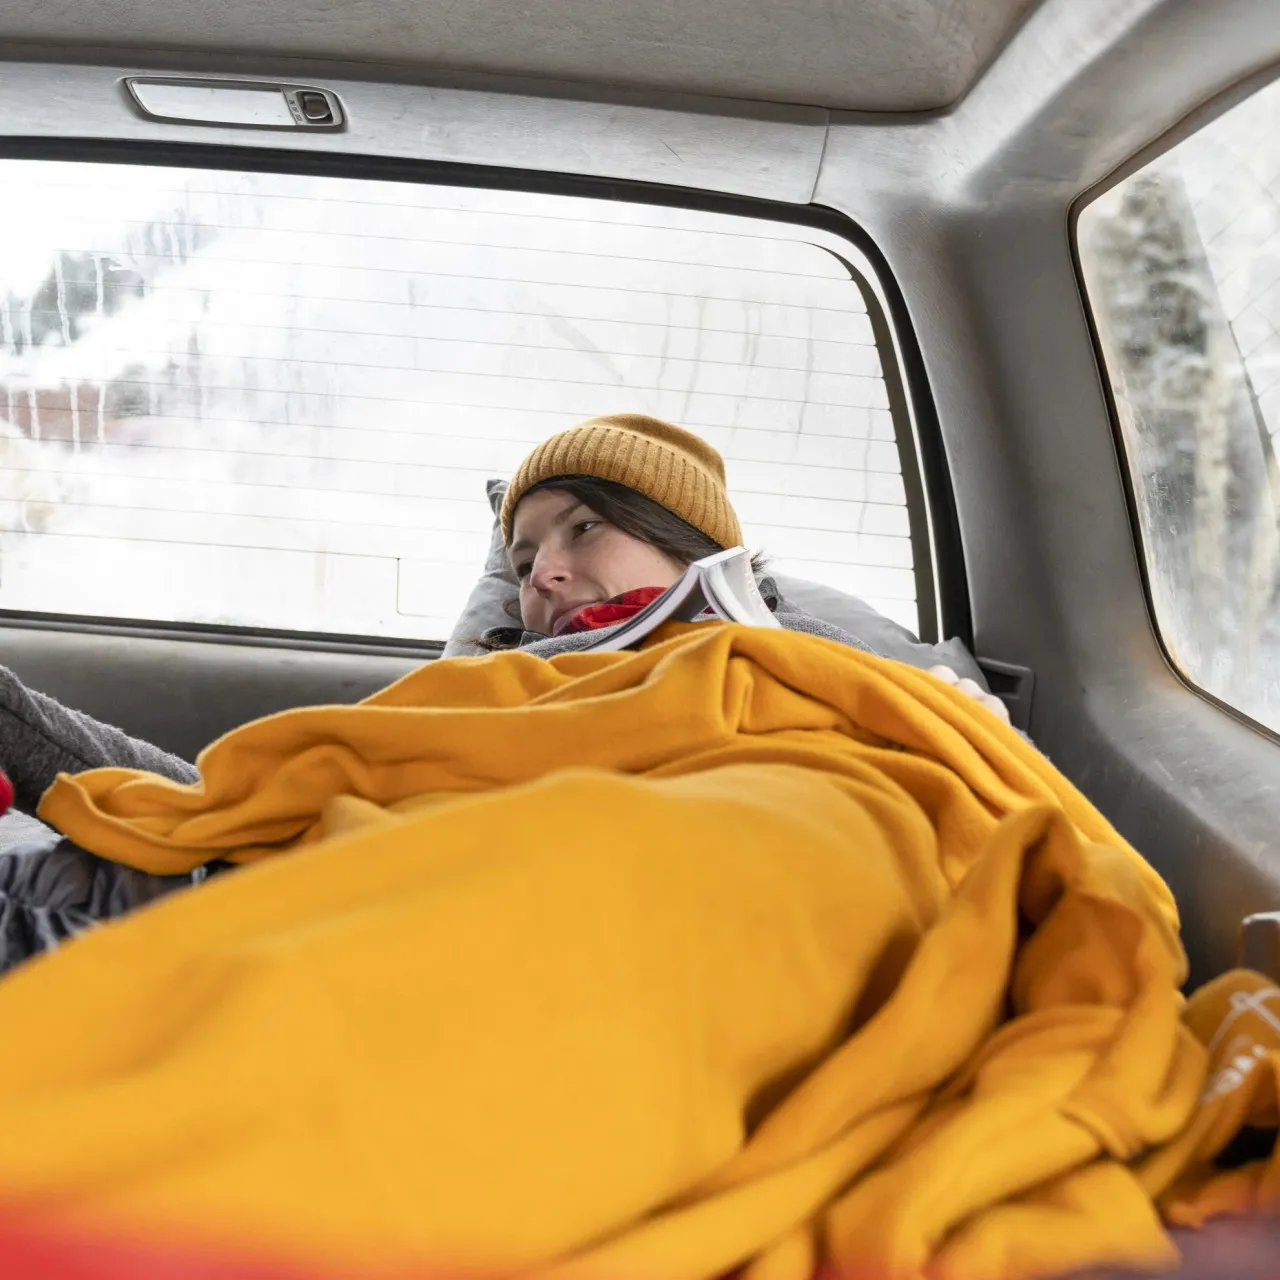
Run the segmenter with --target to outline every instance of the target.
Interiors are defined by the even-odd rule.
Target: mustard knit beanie
[[[500,516],[504,542],[510,546],[515,507],[532,487],[548,480],[571,475],[585,475],[626,485],[670,511],[726,549],[742,543],[741,527],[727,496],[723,458],[711,445],[685,429],[647,415],[621,414],[595,418],[556,434],[537,446],[519,467],[506,492]]]

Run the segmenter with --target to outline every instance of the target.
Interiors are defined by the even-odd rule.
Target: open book
[[[776,628],[780,625],[760,595],[748,551],[740,546],[701,559],[691,564],[679,580],[640,612],[587,647],[588,651],[618,651],[634,645],[668,620],[692,621],[707,611],[724,620],[756,626]]]

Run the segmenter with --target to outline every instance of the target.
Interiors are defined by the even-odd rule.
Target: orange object
[[[1184,962],[1165,884],[1051,765],[990,712],[926,673],[809,636],[715,624],[675,625],[641,652],[533,658],[519,652],[428,665],[358,706],[296,710],[243,726],[205,750],[194,787],[110,769],[58,780],[40,812],[89,848],[149,870],[180,871],[220,853],[253,864],[99,929],[0,982],[0,1026],[22,1052],[0,1056],[0,1201],[31,1206],[64,1231],[133,1235],[197,1250],[231,1247],[352,1275],[456,1269],[567,1280],[805,1280],[818,1269],[937,1280],[1021,1280],[1104,1263],[1156,1268],[1177,1262],[1140,1160],[1190,1132],[1206,1079],[1206,1038],[1182,1020]],[[1192,1141],[1170,1162],[1173,1176],[1191,1171],[1206,1149]]]

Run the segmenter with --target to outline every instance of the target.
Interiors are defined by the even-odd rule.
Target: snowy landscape
[[[0,253],[0,607],[392,637],[444,638],[478,574],[490,539],[484,480],[509,474],[536,441],[589,415],[630,410],[653,412],[699,431],[727,455],[731,488],[751,542],[781,568],[853,592],[915,628],[915,585],[903,485],[879,359],[861,292],[819,233],[723,216],[556,197],[340,179],[2,160],[4,189],[24,191]]]

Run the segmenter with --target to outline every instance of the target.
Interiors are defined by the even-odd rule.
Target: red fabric
[[[56,1234],[50,1230],[8,1222],[0,1223],[0,1275],[16,1280],[332,1280],[313,1271],[252,1261],[231,1253],[224,1255],[207,1249],[157,1246],[126,1238]]]
[[[14,790],[11,782],[4,773],[0,771],[0,816],[12,807],[14,800]]]
[[[573,615],[561,634],[589,631],[614,625],[632,617],[663,594],[666,589],[658,587],[645,587],[628,591],[607,601],[585,606]]]
[[[485,1280],[460,1269],[406,1268],[310,1267],[250,1258],[201,1246],[150,1245],[139,1240],[107,1235],[66,1235],[39,1224],[19,1223],[12,1214],[0,1219],[0,1275],[7,1280]],[[1280,1251],[1280,1220],[1261,1217],[1254,1219],[1223,1218],[1198,1231],[1174,1233],[1184,1256],[1181,1267],[1167,1275],[1185,1280],[1277,1280]],[[813,1280],[886,1280],[871,1273],[841,1273],[821,1267]],[[1100,1268],[1080,1280],[1120,1280],[1120,1273]],[[735,1280],[739,1272],[724,1279]]]

